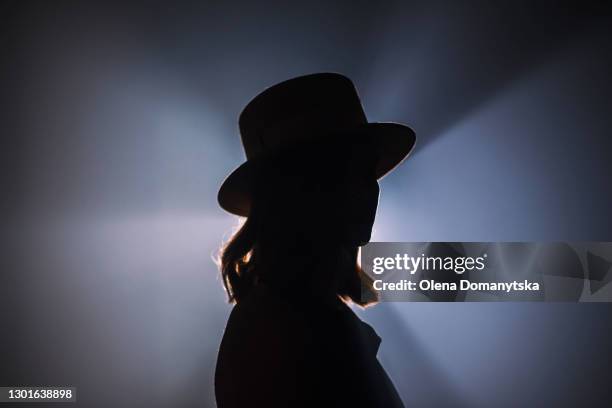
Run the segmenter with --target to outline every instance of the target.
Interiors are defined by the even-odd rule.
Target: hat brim
[[[415,132],[408,126],[396,123],[385,122],[383,123],[367,123],[351,131],[353,135],[362,133],[366,137],[373,137],[379,147],[376,151],[378,155],[376,169],[376,179],[381,179],[405,160],[413,149],[416,142]],[[250,210],[252,190],[257,172],[257,160],[247,160],[232,172],[223,182],[218,193],[218,203],[222,208],[230,213],[240,216],[247,217]]]

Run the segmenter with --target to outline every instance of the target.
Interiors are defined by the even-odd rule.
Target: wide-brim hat
[[[415,145],[416,139],[414,131],[406,125],[389,122],[368,122],[355,87],[350,79],[338,73],[318,73],[284,81],[265,90],[250,101],[239,116],[240,133],[247,160],[237,168],[225,179],[218,193],[218,202],[223,209],[233,214],[245,217],[249,214],[259,169],[262,163],[292,147],[313,143],[352,143],[358,138],[371,138],[378,148],[371,150],[375,158],[375,171],[377,179],[384,177],[407,157]]]

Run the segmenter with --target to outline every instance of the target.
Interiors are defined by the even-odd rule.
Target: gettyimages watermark
[[[556,242],[552,243],[536,242],[427,242],[413,243],[373,242],[361,248],[361,265],[379,296],[380,301],[542,301],[589,302],[612,302],[612,242]]]

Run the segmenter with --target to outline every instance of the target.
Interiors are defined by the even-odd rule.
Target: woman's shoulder
[[[286,319],[291,318],[292,310],[290,303],[286,302],[267,287],[262,285],[257,285],[243,298],[235,304],[231,311],[229,320],[238,323],[245,321],[256,321],[262,323],[268,321],[273,321],[277,319]]]
[[[232,309],[226,327],[225,336],[236,336],[244,340],[249,339],[260,344],[265,343],[291,340],[295,342],[306,337],[309,330],[308,326],[299,312],[292,303],[281,297],[265,286],[258,285],[244,298],[239,301]]]

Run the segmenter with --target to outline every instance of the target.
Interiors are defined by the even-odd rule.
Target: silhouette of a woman
[[[215,374],[215,391],[218,407],[403,407],[402,403],[392,383],[376,357],[380,339],[371,327],[359,319],[346,304],[350,302],[363,306],[376,302],[376,294],[357,262],[358,248],[369,241],[377,207],[379,188],[377,180],[399,164],[409,153],[415,142],[414,132],[406,126],[392,123],[368,123],[355,88],[349,79],[339,74],[323,73],[296,78],[271,87],[253,99],[242,112],[238,123],[247,160],[226,179],[219,192],[219,204],[227,211],[247,218],[223,249],[220,259],[222,277],[230,302],[234,303],[220,347]]]

